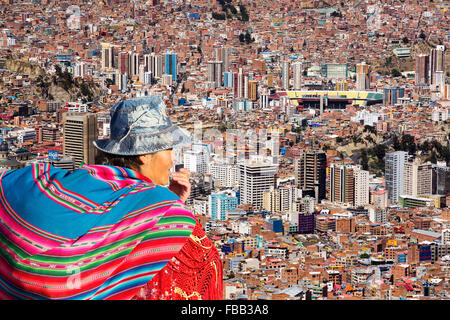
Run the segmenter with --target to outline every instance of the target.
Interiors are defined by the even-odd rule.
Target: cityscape
[[[0,171],[17,169],[36,163],[50,163],[55,167],[70,170],[97,161],[93,140],[110,137],[110,108],[120,100],[157,95],[165,102],[171,121],[193,134],[192,146],[174,149],[178,163],[190,171],[192,190],[186,205],[193,212],[220,253],[223,264],[223,299],[231,300],[450,300],[450,37],[450,1],[428,0],[277,0],[73,0],[0,0]]]

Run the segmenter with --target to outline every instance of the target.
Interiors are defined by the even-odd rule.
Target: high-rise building
[[[391,204],[397,203],[399,196],[404,193],[404,169],[405,163],[408,158],[408,153],[404,151],[395,151],[397,152],[387,153],[385,157],[385,175],[386,189],[388,193],[388,199]]]
[[[330,202],[352,205],[354,204],[355,187],[354,176],[354,166],[349,165],[337,164],[332,164],[330,167],[330,180],[329,184],[330,188]]]
[[[294,203],[297,199],[298,193],[298,189],[294,186],[283,186],[276,189],[271,185],[270,190],[263,192],[263,209],[267,210],[270,212],[283,212],[285,213],[291,210]]]
[[[416,56],[415,65],[415,85],[428,85],[429,83],[429,55],[420,54]]]
[[[177,54],[175,53],[165,53],[164,56],[164,65],[165,65],[164,69],[166,74],[170,74],[172,76],[172,80],[175,81],[177,80],[178,73],[177,58]]]
[[[392,106],[396,104],[397,104],[399,98],[405,97],[404,96],[405,88],[401,87],[388,87],[390,88],[385,88],[383,89],[384,93],[383,101],[385,106]]]
[[[238,204],[238,199],[234,191],[229,194],[225,193],[214,193],[208,196],[208,213],[212,221],[213,220],[228,220],[228,212],[237,208]]]
[[[446,196],[450,194],[450,167],[446,166],[445,162],[441,163],[439,162],[432,166],[432,193]]]
[[[184,167],[191,172],[203,174],[207,174],[208,172],[208,163],[209,157],[208,153],[201,151],[188,150],[186,151],[185,151],[183,156],[184,160]]]
[[[230,62],[230,58],[231,48],[229,47],[222,47],[218,48],[215,48],[215,58],[216,60],[221,62],[222,64],[222,68],[223,72],[228,72],[229,70]]]
[[[386,209],[380,208],[375,208],[371,207],[368,209],[368,213],[369,221],[373,223],[386,223],[387,221],[387,213]]]
[[[249,97],[249,76],[248,74],[244,74],[243,92],[243,97],[244,99],[248,99]]]
[[[282,90],[288,90],[289,88],[289,69],[290,65],[288,61],[283,61],[282,64],[281,78]]]
[[[120,52],[118,55],[118,68],[119,72],[121,75],[126,74],[124,73],[130,74],[130,61],[128,52]]]
[[[437,75],[442,73],[443,75],[445,72],[445,64],[444,60],[445,48],[443,45],[439,45],[435,48],[430,50],[430,83],[433,84],[438,84],[441,82],[438,76]]]
[[[417,157],[413,162],[406,162],[404,168],[404,187],[403,194],[415,196],[427,194],[432,194],[432,164],[429,162],[425,163],[421,163]]]
[[[360,166],[356,166],[354,170],[354,186],[355,190],[354,195],[354,207],[364,206],[370,204],[369,176],[369,171],[363,170]]]
[[[102,52],[101,56],[102,60],[102,70],[106,71],[111,69],[115,67],[114,60],[114,53],[115,49],[114,45],[107,43],[102,43]]]
[[[96,150],[92,142],[98,138],[97,121],[97,115],[93,113],[67,112],[63,114],[63,156],[72,158],[74,161],[76,169],[81,164],[94,164],[95,160]]]
[[[363,62],[356,65],[356,90],[359,91],[365,91],[370,88],[369,71],[369,65],[368,65],[364,62]]]
[[[298,233],[303,234],[309,234],[314,233],[315,227],[315,215],[312,213],[299,213],[298,216]]]
[[[310,190],[314,191],[314,196],[317,202],[319,202],[326,197],[325,187],[326,181],[326,153],[318,150],[309,150],[303,152],[299,157],[295,159],[295,183],[298,188],[305,191]]]
[[[130,62],[130,75],[133,76],[138,76],[139,74],[139,69],[140,63],[139,58],[140,60],[140,54],[135,52],[133,52],[129,54]]]
[[[331,79],[346,79],[348,76],[348,65],[347,63],[343,64],[337,63],[325,63],[321,65],[321,68],[320,72],[322,76]]]
[[[146,71],[148,72],[144,72],[144,84],[152,84],[153,80],[153,75],[151,71]]]
[[[123,92],[127,90],[127,81],[128,81],[127,77],[127,73],[122,74],[121,75],[119,71],[116,71],[116,77],[115,75],[116,85],[117,85],[119,90]]]
[[[267,77],[267,85],[270,89],[271,88],[274,86],[273,75],[274,74],[268,74]]]
[[[256,80],[249,80],[248,83],[248,89],[249,93],[248,98],[253,101],[256,101],[258,98],[258,81]]]
[[[301,62],[296,62],[292,64],[293,70],[294,86],[294,90],[301,90],[302,80],[303,66]]]
[[[224,81],[223,79],[224,87],[227,88],[232,88],[233,86],[233,72],[229,71],[228,72],[224,72]]]
[[[251,204],[258,209],[262,208],[263,202],[263,192],[270,190],[270,186],[274,186],[275,182],[275,176],[278,166],[276,165],[260,163],[247,162],[239,165],[240,175],[240,204]]]
[[[265,93],[263,94],[261,94],[260,97],[259,104],[261,109],[265,109],[269,108],[269,94]]]
[[[450,245],[450,229],[448,228],[446,228],[442,230],[441,234],[441,241],[443,245]]]
[[[146,71],[148,72],[152,72],[153,77],[158,79],[162,77],[163,71],[163,56],[159,55],[154,54],[156,53],[151,53],[144,58],[144,64],[146,67]]]
[[[208,64],[208,80],[209,82],[214,84],[214,88],[217,88],[222,86],[222,77],[223,73],[222,66],[222,62],[220,61],[209,61]]]
[[[230,164],[216,163],[211,163],[210,166],[210,172],[214,182],[214,186],[220,188],[231,188],[236,186],[239,182],[239,176],[238,167],[234,165]]]
[[[89,64],[83,61],[79,61],[81,62],[76,62],[73,69],[73,76],[76,77],[80,77],[82,78],[90,73],[90,68],[88,68]],[[91,74],[92,76],[92,73]]]
[[[235,71],[234,76],[233,82],[234,90],[234,97],[237,98],[244,98],[245,96],[245,76],[246,78],[246,75],[248,80],[248,75],[243,72],[242,68],[239,68],[238,72],[236,73]]]

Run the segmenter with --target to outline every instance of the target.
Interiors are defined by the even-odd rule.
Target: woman
[[[102,165],[84,165],[72,172],[52,167],[47,164],[35,164],[19,170],[9,170],[0,176],[0,294],[0,299],[222,299],[222,265],[218,253],[193,215],[184,204],[190,193],[189,174],[187,170],[171,173],[173,162],[172,148],[190,142],[187,133],[170,122],[163,103],[159,97],[147,97],[119,102],[111,110],[111,139],[96,140],[94,144],[100,151]]]

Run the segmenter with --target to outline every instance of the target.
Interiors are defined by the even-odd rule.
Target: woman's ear
[[[144,164],[142,165],[147,165],[151,160],[152,156],[151,154],[145,154],[147,155],[143,155],[139,156],[140,161]]]

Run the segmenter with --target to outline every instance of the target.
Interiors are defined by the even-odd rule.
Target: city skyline
[[[270,1],[198,0],[183,1],[157,0],[128,2],[119,0],[61,2],[56,0],[4,1],[0,1],[0,109],[1,125],[0,170],[6,170],[42,162],[70,170],[96,161],[92,140],[110,137],[110,108],[120,100],[156,95],[164,101],[171,121],[192,133],[193,145],[175,150],[178,162],[191,172],[192,193],[186,202],[220,252],[224,270],[224,300],[395,300],[406,299],[447,300],[450,296],[450,119],[450,34],[448,27],[449,1],[307,1],[285,0],[275,7]]]

